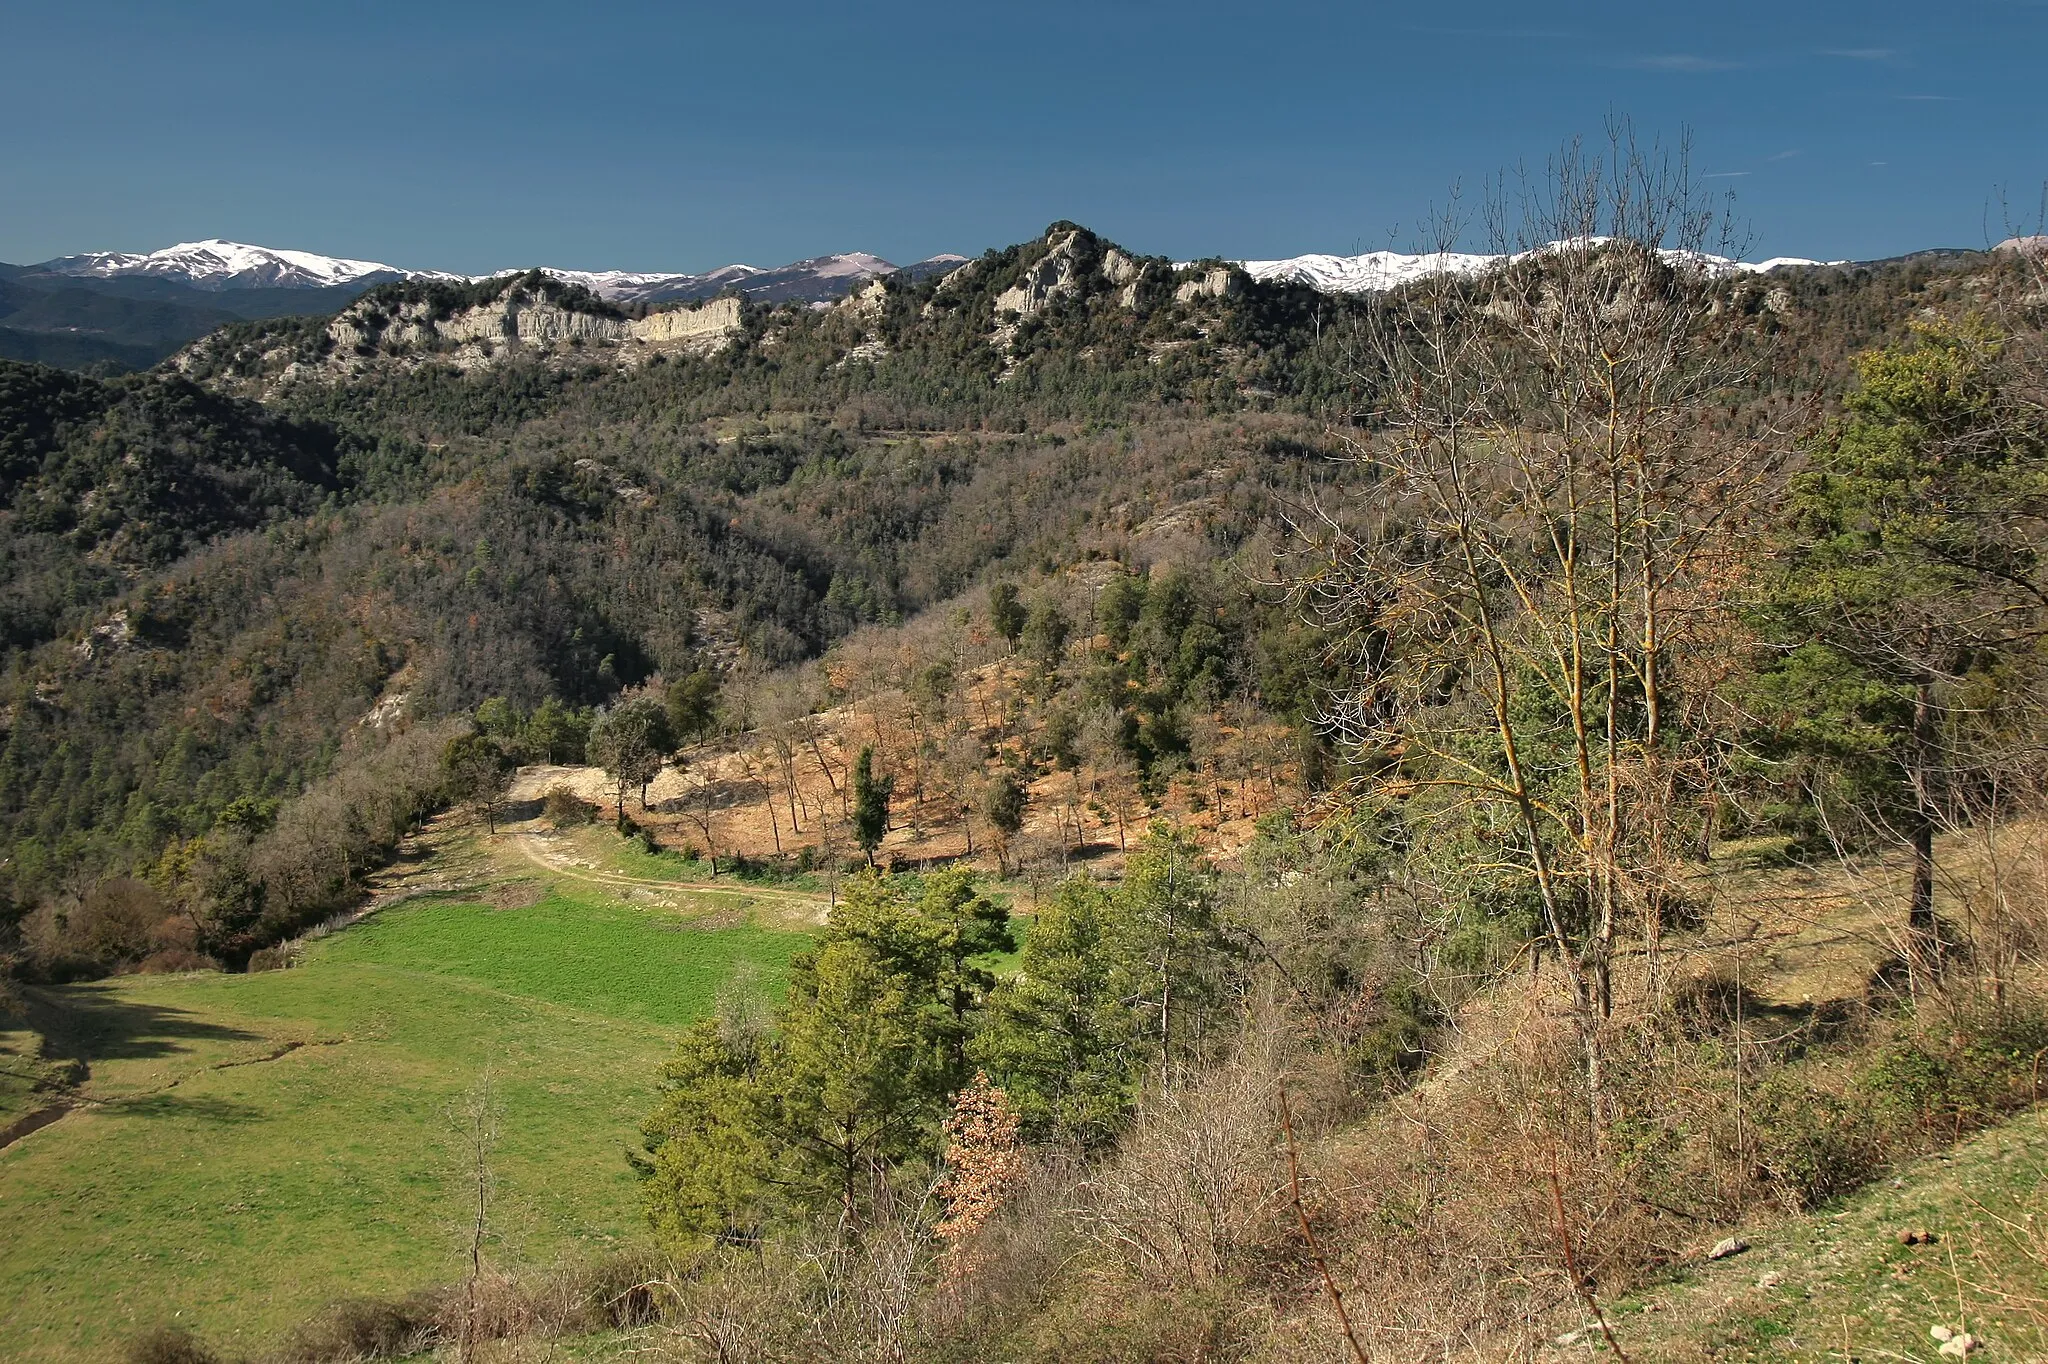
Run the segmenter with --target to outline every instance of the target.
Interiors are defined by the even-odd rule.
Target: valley
[[[1872,263],[1739,262],[1704,213],[1636,201],[1596,176],[1581,218],[1555,207],[1483,254],[1175,261],[1058,221],[1030,241],[901,270],[860,255],[696,276],[536,270],[476,278],[211,242],[9,278],[231,301],[301,288],[327,307],[220,318],[142,373],[0,362],[0,951],[0,1340],[19,1357],[160,1364],[653,1356],[680,1361],[1193,1360],[1923,1358],[1933,1324],[2017,1359],[2042,1346],[2035,1216],[2045,1009],[2042,539],[2048,538],[2041,257],[2025,244]],[[1882,1241],[1905,1218],[1941,1240]]]
[[[734,991],[772,998],[823,904],[787,891],[697,887],[547,869],[513,852],[514,831],[489,844],[458,825],[429,828],[377,885],[370,915],[294,949],[289,970],[134,977],[33,991],[0,1035],[0,1058],[11,1072],[34,1059],[72,1078],[39,1094],[8,1093],[5,1123],[60,1096],[69,1112],[0,1150],[0,1335],[17,1358],[96,1360],[174,1310],[207,1322],[229,1348],[253,1349],[301,1325],[338,1297],[404,1293],[457,1275],[465,1248],[462,1104],[485,1085],[503,1135],[491,1151],[491,1254],[530,1267],[632,1255],[642,1240],[635,1182],[626,1161],[676,1031]]]

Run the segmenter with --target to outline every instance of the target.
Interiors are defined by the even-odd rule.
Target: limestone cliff
[[[253,338],[230,329],[197,342],[170,362],[182,371],[260,397],[292,382],[334,382],[381,368],[414,368],[432,363],[470,372],[515,358],[554,362],[599,360],[631,368],[658,354],[706,354],[724,345],[742,329],[742,301],[731,295],[633,317],[583,291],[537,276],[516,278],[492,292],[396,286],[368,293],[311,335],[281,327]]]

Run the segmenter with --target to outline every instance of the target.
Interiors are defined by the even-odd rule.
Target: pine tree
[[[1089,1150],[1104,1148],[1117,1134],[1135,1099],[1146,1056],[1134,1012],[1117,996],[1110,981],[1115,968],[1114,909],[1107,891],[1083,878],[1068,880],[1036,914],[1016,972],[991,995],[987,1017],[969,1052],[1003,1087],[1018,1111],[1025,1135],[1035,1142],[1072,1141]]]
[[[856,839],[871,869],[876,864],[874,855],[887,833],[889,821],[888,805],[894,790],[894,777],[876,778],[873,771],[873,749],[865,746],[858,753],[852,777],[853,810],[852,819]]]
[[[1919,325],[1913,342],[1869,353],[1858,362],[1860,388],[1846,399],[1847,416],[1815,445],[1811,467],[1793,480],[1781,545],[1758,595],[1756,613],[1768,651],[1756,693],[1779,755],[1804,762],[1807,789],[1823,808],[1853,809],[1880,839],[1896,840],[1910,851],[1908,949],[1921,977],[1939,956],[1934,900],[1936,831],[1954,819],[1974,763],[1963,737],[1965,723],[1982,730],[1998,674],[2048,626],[2048,596],[2039,553],[2048,516],[2048,468],[2040,429],[2011,412],[2001,393],[2001,339],[1980,324]]]
[[[1013,646],[1017,643],[1027,622],[1027,614],[1014,583],[998,582],[989,590],[989,606],[990,624],[997,634]]]

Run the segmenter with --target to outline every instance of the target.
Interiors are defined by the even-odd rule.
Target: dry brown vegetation
[[[1226,704],[1194,714],[1192,759],[1152,791],[1100,718],[1093,733],[1084,717],[1070,766],[1043,762],[1030,780],[1022,829],[1011,836],[991,827],[982,807],[987,785],[1002,772],[1028,770],[1041,748],[1049,710],[1034,695],[1043,672],[972,626],[926,624],[924,628],[869,631],[827,659],[824,679],[805,673],[772,675],[751,688],[751,700],[732,700],[754,723],[743,733],[685,749],[647,788],[645,805],[629,794],[626,814],[664,845],[703,855],[812,866],[859,857],[848,830],[851,768],[861,748],[873,749],[877,767],[896,776],[890,828],[876,854],[882,864],[906,868],[965,862],[995,873],[999,859],[1035,888],[1084,863],[1112,876],[1151,819],[1163,818],[1196,832],[1206,850],[1229,859],[1252,840],[1260,816],[1302,804],[1296,733],[1252,704]],[[523,770],[508,799],[533,803],[559,787],[609,812],[617,790],[596,767],[536,766]],[[959,686],[937,711],[922,709],[905,683],[937,659],[960,668]],[[1076,663],[1110,644],[1098,635],[1075,644]],[[831,693],[847,699],[817,710],[805,709]]]

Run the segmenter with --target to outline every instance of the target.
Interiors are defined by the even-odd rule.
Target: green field
[[[309,946],[301,967],[263,974],[128,978],[36,992],[0,1044],[9,1068],[77,1057],[89,1068],[80,1108],[0,1152],[0,1355],[12,1359],[104,1359],[135,1331],[175,1317],[232,1352],[259,1347],[337,1295],[398,1292],[458,1277],[463,1214],[454,1108],[487,1072],[504,1120],[496,1155],[495,1259],[506,1265],[539,1264],[629,1243],[641,1233],[625,1154],[653,1095],[656,1067],[676,1031],[729,987],[779,991],[789,957],[807,938],[731,915],[623,904],[599,888],[562,879],[537,903],[513,909],[449,900],[403,904]]]

